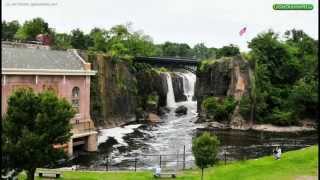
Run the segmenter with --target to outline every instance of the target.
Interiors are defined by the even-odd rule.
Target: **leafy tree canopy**
[[[248,56],[255,60],[255,74],[256,114],[256,120],[259,122],[267,122],[282,125],[288,125],[297,124],[299,119],[307,117],[315,118],[317,105],[318,79],[317,69],[318,65],[317,57],[318,42],[314,40],[302,31],[294,29],[286,32],[283,40],[279,39],[279,34],[274,33],[272,30],[260,34],[249,42],[249,48],[252,48]]]
[[[218,149],[220,142],[216,136],[211,134],[207,132],[205,132],[200,136],[192,140],[192,152],[195,158],[195,162],[198,167],[202,169],[202,179],[203,177],[203,169],[213,165],[217,162],[217,158],[216,157],[218,153]]]
[[[37,94],[30,89],[18,89],[8,98],[8,108],[2,123],[3,128],[2,139],[3,156],[2,161],[3,165],[8,169],[15,169],[19,171],[26,170],[28,175],[28,179],[34,179],[34,173],[37,167],[42,167],[47,165],[51,165],[58,160],[65,157],[64,149],[54,148],[54,145],[65,144],[71,136],[69,120],[74,116],[75,112],[67,100],[58,98],[53,92],[44,92]]]
[[[232,44],[228,45],[230,46],[224,46],[220,49],[217,52],[217,58],[226,57],[230,57],[240,55],[240,51],[238,47]]]
[[[33,19],[25,22],[17,31],[14,37],[20,40],[26,40],[30,41],[35,40],[37,35],[40,34],[52,34],[53,32],[53,30],[49,28],[49,26],[47,22],[46,22],[41,18],[35,18]]]
[[[14,20],[15,21],[5,22],[7,21],[2,21],[2,39],[6,40],[10,40],[14,39],[14,37],[17,31],[20,27],[20,25],[18,21]]]

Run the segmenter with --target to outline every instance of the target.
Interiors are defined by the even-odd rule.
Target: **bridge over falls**
[[[196,74],[196,69],[199,62],[201,62],[196,59],[186,58],[181,58],[163,57],[145,57],[139,56],[134,58],[134,62],[146,63],[152,65],[162,67],[179,68],[184,69],[193,73]]]

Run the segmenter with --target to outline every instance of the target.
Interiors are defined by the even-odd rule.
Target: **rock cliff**
[[[91,118],[95,121],[96,126],[111,127],[117,126],[134,121],[140,117],[145,120],[149,117],[148,113],[161,114],[161,109],[159,108],[166,106],[166,97],[168,89],[165,75],[153,69],[148,69],[143,71],[133,72],[131,71],[132,65],[130,62],[112,58],[111,56],[104,54],[95,54],[84,52],[79,52],[82,58],[91,63],[92,63],[92,69],[97,71],[97,75],[91,77],[90,100],[90,104]]]
[[[183,77],[178,73],[171,73],[172,83],[175,99],[175,103],[176,102],[186,101],[187,99],[187,98],[184,93],[184,86],[183,82],[184,84]]]
[[[137,96],[137,85],[136,79],[129,70],[127,62],[120,61],[116,63],[110,56],[104,55],[91,55],[88,59],[92,64],[92,68],[97,71],[97,75],[91,78],[91,112],[91,116],[94,121],[99,125],[104,126],[117,126],[119,125],[135,119],[135,112],[138,105]]]
[[[226,97],[232,97],[236,100],[237,104],[232,113],[230,117],[229,125],[235,128],[243,128],[243,126],[247,126],[248,119],[244,119],[240,112],[240,102],[243,97],[247,97],[252,99],[251,92],[251,82],[252,80],[250,64],[245,60],[240,57],[235,57],[231,58],[224,58],[216,60],[203,64],[198,68],[196,86],[195,95],[198,101],[198,109],[199,115],[201,120],[210,121],[215,119],[206,119],[206,112],[201,105],[205,98],[210,97],[216,97],[222,99]]]

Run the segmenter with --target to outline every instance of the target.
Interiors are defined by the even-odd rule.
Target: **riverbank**
[[[231,179],[248,179],[252,180],[257,179],[280,179],[285,180],[308,179],[312,180],[314,179],[318,179],[318,145],[302,149],[283,153],[281,160],[276,161],[272,156],[268,156],[257,159],[243,161],[239,161],[225,165],[221,164],[217,165],[214,167],[206,169],[204,174],[206,180],[211,180],[222,179],[226,180]],[[107,172],[99,171],[101,172],[83,171],[63,171],[63,179],[68,180],[82,180],[80,179],[93,180],[107,179],[118,180],[148,180],[152,179],[152,172],[148,171],[132,172],[124,172],[120,171],[116,172]],[[201,173],[199,169],[182,171],[177,173],[177,180],[182,179],[188,180],[199,179]],[[21,173],[19,179],[25,179],[25,175]]]
[[[316,125],[315,123],[310,125],[311,124],[304,124],[301,126],[278,126],[271,124],[255,124],[251,125],[247,124],[244,124],[240,126],[231,126],[227,124],[221,123],[214,121],[212,122],[207,122],[205,123],[208,128],[215,128],[228,129],[247,130],[263,131],[268,132],[295,132],[312,131],[316,131]]]
[[[261,124],[259,125],[254,125],[250,128],[253,130],[261,131],[278,132],[293,132],[310,131],[314,131],[317,129],[313,127],[299,126],[284,126],[286,127],[277,126],[270,124]]]

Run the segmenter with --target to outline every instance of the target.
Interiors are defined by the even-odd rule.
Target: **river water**
[[[167,73],[168,81],[168,103],[169,113],[161,117],[161,123],[155,124],[133,124],[121,127],[100,130],[98,136],[98,152],[92,153],[80,153],[77,158],[73,159],[68,165],[78,164],[82,168],[87,169],[106,170],[105,164],[108,162],[108,169],[133,169],[135,165],[139,169],[151,169],[161,164],[161,167],[167,169],[178,169],[194,167],[194,159],[192,155],[191,148],[192,138],[200,134],[201,132],[206,131],[217,135],[221,143],[218,158],[222,160],[226,159],[229,161],[242,159],[255,158],[272,154],[272,150],[275,145],[281,145],[283,152],[309,146],[317,143],[317,132],[287,133],[275,133],[251,131],[212,129],[206,128],[204,124],[194,123],[197,119],[197,102],[192,100],[196,76],[190,73],[180,73],[184,81],[184,90],[188,100],[184,102],[174,102],[174,97],[171,78],[169,73]],[[188,110],[186,115],[176,116],[174,112],[175,108],[182,105],[186,106]]]

